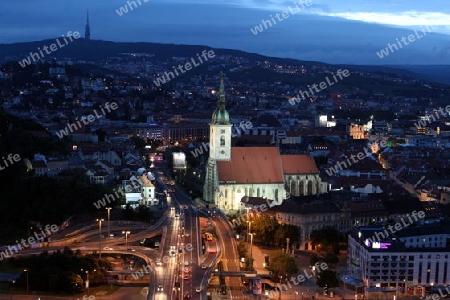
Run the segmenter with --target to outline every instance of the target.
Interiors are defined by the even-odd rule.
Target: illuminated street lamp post
[[[109,207],[106,207],[107,212],[108,214],[107,213],[108,219],[108,239],[110,236],[110,210],[113,208]]]
[[[29,277],[28,273],[29,273],[28,269],[24,269],[24,271],[26,274],[26,281],[27,291],[27,295],[29,295]]]
[[[252,252],[253,240],[253,236],[255,235],[254,233],[250,233],[250,271],[253,271],[253,265]]]
[[[127,241],[128,235],[132,232],[128,231],[122,231],[122,234],[125,234],[126,244],[126,249],[128,249],[128,245]]]
[[[105,219],[96,219],[96,220],[99,224],[99,257],[101,257],[101,237],[102,239],[101,234],[101,225],[104,220]]]
[[[89,271],[87,270],[85,271],[86,275],[86,279],[85,284],[86,289],[87,297],[89,297],[89,288],[90,284],[89,279]],[[97,269],[92,270],[95,272],[96,270]],[[83,272],[83,269],[80,270]]]
[[[89,298],[89,283],[90,285],[89,280],[89,271],[85,271],[86,273],[86,281],[87,295]]]
[[[9,287],[10,299],[12,300],[11,285],[15,284],[15,280],[14,280],[10,283]]]

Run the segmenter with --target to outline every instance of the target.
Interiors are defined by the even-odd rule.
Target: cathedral
[[[245,196],[252,197],[258,197],[275,202],[279,205],[284,200],[292,196],[314,195],[326,192],[326,184],[321,182],[318,169],[313,158],[308,155],[281,155],[278,146],[252,147],[231,147],[232,126],[228,112],[225,107],[225,91],[222,75],[220,81],[219,95],[216,109],[213,113],[210,125],[210,150],[203,192],[203,198],[207,201],[214,204],[225,213],[231,215],[241,214],[244,210],[241,201]]]

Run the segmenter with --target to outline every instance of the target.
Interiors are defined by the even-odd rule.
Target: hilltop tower
[[[87,16],[85,28],[85,39],[86,41],[90,41],[90,33],[89,16],[89,11],[87,8]]]

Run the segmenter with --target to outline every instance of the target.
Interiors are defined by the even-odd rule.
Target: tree
[[[134,142],[135,146],[135,149],[143,149],[145,147],[146,143],[144,139],[140,137],[134,136],[133,135],[130,139]]]
[[[262,243],[266,245],[270,245],[274,243],[276,231],[279,225],[275,218],[267,215],[261,215],[254,218],[251,226],[251,230],[256,236],[260,241]]]
[[[237,247],[239,258],[246,257],[247,255],[247,249],[248,247],[247,242],[246,244],[244,240],[241,240],[237,245]]]
[[[280,250],[277,250],[272,253],[269,258],[270,263],[267,269],[272,272],[273,278],[278,278],[281,276],[286,277],[284,276],[290,277],[298,272],[298,268],[295,262],[294,258]]]
[[[280,226],[279,224],[275,234],[275,243],[277,244],[281,244],[285,245],[286,243],[286,239],[289,238],[290,240],[290,246],[299,240],[299,228],[296,226],[288,224],[281,224]]]
[[[318,256],[314,254],[315,255],[311,255],[310,258],[309,262],[310,266],[314,266],[318,261],[319,263],[319,259]]]
[[[339,261],[339,256],[334,253],[330,253],[326,254],[326,255],[324,259],[324,262],[330,265],[334,265],[338,263]]]
[[[323,288],[323,287],[327,286],[329,288],[334,287],[338,287],[339,285],[339,281],[336,275],[336,272],[328,270],[323,270],[317,274],[317,278],[316,282],[318,286]]]
[[[339,245],[342,239],[342,236],[339,231],[332,227],[326,227],[320,230],[313,230],[310,236],[313,243],[317,245],[318,249],[324,251],[328,253],[331,252],[339,253]]]

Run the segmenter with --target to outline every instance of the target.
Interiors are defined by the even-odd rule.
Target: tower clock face
[[[226,153],[224,152],[226,151],[222,150],[219,152],[223,155]]]

